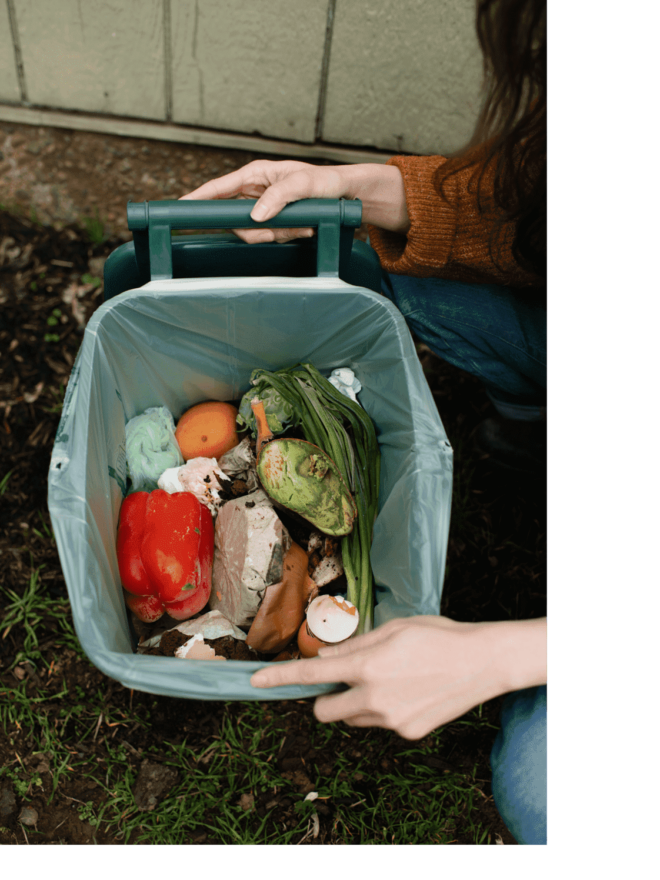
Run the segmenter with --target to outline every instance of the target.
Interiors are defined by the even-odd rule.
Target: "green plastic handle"
[[[148,258],[151,280],[171,279],[173,275],[171,233],[172,229],[267,228],[288,228],[317,227],[317,276],[338,277],[340,255],[350,251],[354,229],[360,226],[362,213],[361,201],[355,200],[325,199],[307,199],[288,204],[276,217],[260,224],[251,219],[250,213],[257,200],[167,200],[136,203],[130,201],[127,206],[128,227],[133,233],[138,261]]]

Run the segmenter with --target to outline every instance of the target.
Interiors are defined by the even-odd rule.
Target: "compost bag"
[[[307,361],[327,376],[338,367],[351,367],[362,385],[358,400],[373,420],[382,456],[379,511],[374,528],[371,557],[375,583],[375,627],[395,617],[439,613],[449,525],[452,475],[452,451],[421,368],[409,330],[397,309],[382,295],[331,277],[297,278],[268,277],[175,279],[156,281],[118,295],[100,307],[89,322],[68,385],[49,470],[48,505],[72,609],[75,628],[85,653],[100,670],[130,688],[169,696],[210,700],[289,699],[312,696],[336,689],[337,685],[291,686],[253,690],[248,679],[263,662],[213,662],[136,654],[115,556],[119,510],[127,490],[125,426],[130,419],[152,407],[167,407],[177,420],[190,406],[205,399],[236,400],[249,389],[250,374],[257,368],[273,371]]]

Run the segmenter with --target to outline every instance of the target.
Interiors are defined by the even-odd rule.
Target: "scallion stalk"
[[[348,598],[358,609],[360,620],[358,632],[368,632],[373,626],[373,576],[370,560],[373,527],[377,512],[380,471],[380,454],[373,422],[362,407],[342,394],[312,365],[307,363],[273,372],[257,369],[252,375],[253,384],[263,382],[272,386],[293,408],[304,438],[321,448],[336,464],[355,498],[358,513],[352,532],[341,539],[342,559],[348,587]]]

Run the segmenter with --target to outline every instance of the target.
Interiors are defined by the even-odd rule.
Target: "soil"
[[[255,159],[281,157],[236,150],[221,150],[210,147],[185,145],[62,129],[0,123],[0,205],[22,213],[37,222],[61,228],[67,224],[98,220],[107,238],[131,239],[126,224],[126,201],[176,199],[211,179],[225,174]],[[324,160],[309,160],[319,164],[330,164]]]
[[[7,476],[0,511],[0,588],[13,589],[29,580],[29,571],[41,566],[41,579],[53,597],[66,597],[66,589],[54,544],[42,536],[48,520],[46,500],[47,471],[64,389],[89,316],[102,301],[102,265],[109,252],[129,237],[125,227],[125,199],[175,198],[204,181],[254,158],[245,153],[0,123],[0,203],[13,209],[0,211],[0,350],[3,354],[0,384],[1,479]],[[479,383],[419,346],[420,358],[454,451],[456,467],[455,504],[460,501],[460,515],[452,525],[441,613],[459,620],[473,621],[533,617],[545,615],[545,484],[504,475],[472,446],[475,429],[493,411]],[[155,722],[149,725],[117,728],[79,747],[92,764],[104,762],[107,738],[119,735],[139,778],[134,794],[147,809],[157,803],[176,781],[160,759],[165,742],[187,742],[202,749],[221,712],[239,718],[242,704],[179,700],[130,691],[107,678],[72,650],[52,654],[48,639],[39,646],[49,666],[37,671],[29,664],[14,665],[20,646],[12,630],[0,642],[0,683],[10,689],[26,677],[28,696],[39,686],[58,694],[65,682],[70,692],[103,690],[109,707],[144,711]],[[50,803],[52,769],[41,745],[19,731],[10,739],[0,730],[0,760],[4,766],[18,760],[41,774],[45,787],[29,794],[29,809],[36,811],[42,842],[117,844],[117,840],[83,821],[75,808],[79,802],[100,805],[104,793],[93,780],[65,776]],[[281,716],[275,719],[285,739],[275,761],[301,791],[310,790],[310,767],[333,766],[334,752],[321,753],[311,748],[312,700],[280,702]],[[479,816],[492,833],[511,845],[516,843],[496,811],[489,788],[491,735],[458,725],[452,728],[452,751],[437,760],[437,769],[471,772],[475,766],[485,795]],[[21,827],[35,820],[8,785],[0,785],[0,843],[26,844]],[[409,744],[384,730],[378,734],[384,769]],[[321,831],[309,844],[334,844],[331,802],[319,806]],[[281,792],[253,805],[263,815],[269,802],[280,799],[283,818],[294,809]],[[103,242],[90,233],[80,217],[95,218],[97,210],[103,226]],[[497,726],[501,699],[484,706],[486,718]],[[218,843],[201,830],[190,843]],[[467,842],[458,831],[456,843]]]

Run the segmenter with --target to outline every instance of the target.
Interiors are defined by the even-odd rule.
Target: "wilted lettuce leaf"
[[[264,382],[258,381],[256,385],[244,394],[240,404],[237,419],[239,430],[245,427],[249,428],[253,436],[256,437],[257,431],[256,422],[251,407],[251,401],[257,397],[263,402],[269,426],[274,435],[282,434],[288,427],[299,424],[300,418],[294,411],[293,407],[273,388],[268,386]],[[252,374],[252,379],[259,370]]]

